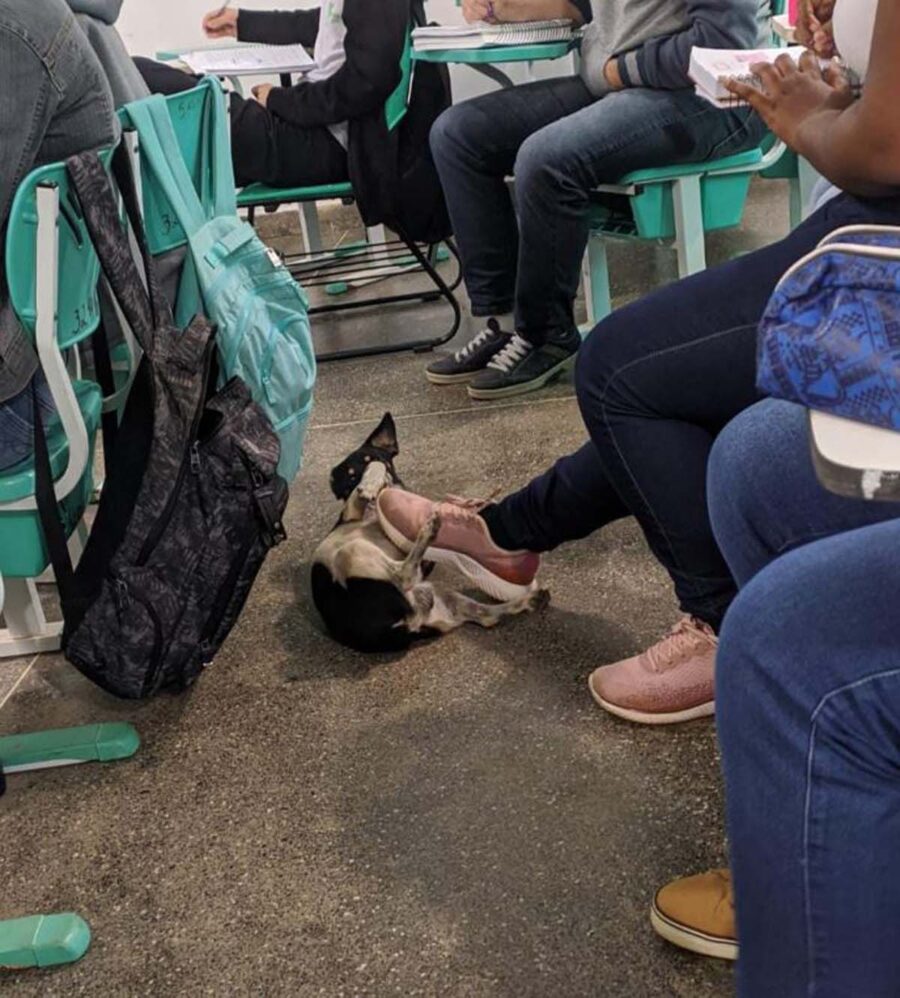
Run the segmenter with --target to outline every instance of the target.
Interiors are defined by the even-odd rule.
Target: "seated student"
[[[653,922],[672,942],[703,952],[737,956],[739,940],[738,993],[743,996],[888,998],[898,994],[900,951],[894,943],[900,914],[898,774],[900,770],[900,684],[896,595],[900,586],[900,504],[852,500],[827,494],[813,475],[805,411],[788,403],[767,401],[738,417],[720,436],[710,458],[709,501],[715,535],[741,592],[725,619],[717,665],[719,733],[722,747],[734,892],[727,870],[676,881],[657,894]],[[900,186],[900,125],[893,108],[900,85],[900,7],[892,0],[839,0],[834,19],[836,45],[852,69],[865,68],[873,14],[877,8],[869,72],[860,102],[824,86],[814,62],[798,73],[782,66],[764,72],[765,96],[749,95],[778,135],[790,139],[824,174],[871,193]]]
[[[401,59],[413,13],[422,9],[419,0],[327,0],[320,9],[280,12],[225,9],[207,15],[202,23],[208,36],[271,44],[297,43],[314,48],[315,68],[293,86],[256,85],[253,101],[231,95],[232,153],[238,186],[257,181],[280,187],[304,186],[352,181],[366,224],[402,220],[412,238],[444,238],[449,232],[440,186],[427,150],[427,133],[435,117],[449,102],[449,85],[445,67],[420,67],[415,74],[410,99],[411,113],[403,120],[397,141],[388,134],[383,107],[401,81]],[[171,93],[196,85],[197,78],[143,58],[135,60],[153,92]]]
[[[756,147],[764,131],[757,117],[745,108],[721,110],[696,95],[687,72],[692,47],[751,48],[768,34],[768,0],[468,0],[463,0],[465,18],[504,21],[567,17],[578,23],[593,16],[583,35],[579,76],[545,80],[497,92],[451,107],[434,125],[431,142],[461,254],[473,316],[490,317],[485,329],[455,354],[429,364],[426,374],[436,384],[467,382],[474,398],[508,397],[540,388],[570,365],[582,342],[572,313],[589,232],[589,192],[598,185],[614,183],[636,169],[700,162]],[[511,200],[506,178],[515,175],[515,196]]]
[[[104,69],[117,108],[127,103],[148,96],[149,91],[115,27],[125,0],[67,0]]]
[[[448,510],[448,528],[437,537],[437,546],[466,555],[489,571],[516,575],[526,563],[517,551],[545,552],[628,515],[635,515],[655,555],[668,571],[685,616],[670,634],[642,654],[596,669],[588,680],[591,694],[603,709],[640,723],[673,723],[714,713],[714,672],[718,629],[738,590],[715,540],[706,505],[706,466],[716,436],[736,415],[759,400],[756,384],[757,326],[775,285],[786,270],[838,227],[854,224],[900,224],[900,156],[873,131],[871,143],[857,143],[854,155],[830,156],[831,128],[812,135],[779,106],[768,123],[845,193],[829,188],[812,216],[781,242],[669,286],[612,314],[592,332],[580,354],[576,377],[578,400],[591,439],[522,489],[478,513],[466,508]],[[851,104],[853,97],[831,76],[790,73],[780,66],[791,87],[787,107],[805,113]],[[864,76],[866,50],[857,39],[872,23],[868,4],[839,0],[835,17],[856,10],[855,28],[839,41],[845,59]],[[382,515],[405,532],[423,521],[431,504],[401,491],[384,493]],[[874,113],[872,97],[858,106],[866,114],[895,120],[889,99]]]
[[[102,67],[64,0],[0,0],[0,133],[4,137],[0,161],[0,248],[4,243],[11,202],[20,183],[31,170],[41,164],[58,161],[79,152],[113,145],[119,136],[113,101]],[[12,467],[31,453],[34,408],[29,384],[37,369],[37,358],[8,301],[3,262],[0,256],[0,470]],[[43,412],[51,414],[53,405],[41,375],[36,394]]]

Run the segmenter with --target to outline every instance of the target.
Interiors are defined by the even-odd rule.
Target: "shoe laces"
[[[506,346],[495,355],[487,366],[503,373],[508,373],[523,360],[527,357],[534,348],[532,344],[515,332]]]
[[[453,495],[446,495],[440,505],[442,517],[459,522],[470,522],[476,519],[481,511],[491,503],[498,490],[497,490],[487,499],[479,499],[465,498]]]
[[[489,319],[486,328],[483,329],[474,337],[454,354],[454,360],[459,363],[469,359],[472,354],[489,340],[495,337],[502,332],[496,319]]]
[[[657,673],[667,671],[697,652],[699,645],[704,644],[716,648],[717,640],[709,625],[692,616],[685,616],[672,628],[669,634],[645,652],[645,658],[653,671]]]

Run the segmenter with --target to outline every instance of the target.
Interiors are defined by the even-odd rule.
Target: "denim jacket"
[[[24,3],[20,0],[0,0],[0,232],[0,250],[5,246],[5,234],[13,198],[20,183],[36,166],[62,160],[78,152],[110,146],[119,138],[112,97],[100,63],[64,0],[45,0]],[[9,304],[4,269],[0,263],[0,403],[23,391],[37,367],[36,357]]]

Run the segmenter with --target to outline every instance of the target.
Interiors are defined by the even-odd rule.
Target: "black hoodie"
[[[415,65],[409,110],[399,126],[389,133],[384,113],[385,103],[401,81],[401,60],[411,23],[425,23],[421,0],[344,0],[343,19],[346,27],[345,64],[329,79],[273,89],[266,104],[271,114],[299,127],[325,127],[347,122],[349,172],[363,220],[368,225],[385,223],[420,241],[437,241],[448,236],[450,227],[438,178],[429,152],[428,137],[433,120],[450,104],[449,77],[444,66],[425,63]],[[238,19],[239,40],[273,44],[298,44],[313,48],[318,31],[320,11],[265,12],[241,10]]]

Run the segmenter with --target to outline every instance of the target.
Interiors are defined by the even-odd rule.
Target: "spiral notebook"
[[[225,46],[218,48],[202,49],[181,54],[179,58],[195,73],[228,76],[261,75],[272,75],[284,73],[307,73],[317,65],[302,45],[249,45]]]
[[[758,87],[761,82],[751,71],[751,66],[758,63],[773,63],[779,56],[788,55],[797,63],[806,50],[800,46],[794,47],[748,50],[714,49],[696,47],[692,49],[688,74],[694,83],[697,94],[715,105],[722,107],[733,107],[745,103],[727,90],[723,82],[726,78],[734,78]]]
[[[497,24],[482,22],[458,26],[431,26],[416,28],[412,33],[413,46],[416,51],[428,51],[454,49],[473,49],[496,46],[514,46],[566,41],[572,39],[572,21],[565,19]]]

